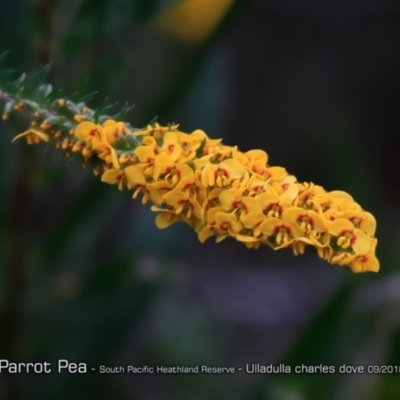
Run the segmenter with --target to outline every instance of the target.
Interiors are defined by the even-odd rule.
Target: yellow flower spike
[[[33,129],[28,129],[28,130],[22,133],[17,135],[13,138],[11,142],[13,142],[23,137],[25,137],[27,141],[28,145],[34,144],[38,144],[41,141],[49,142],[49,135],[43,132]]]
[[[106,139],[103,128],[99,125],[97,125],[89,121],[84,121],[79,123],[75,129],[74,128],[73,134],[79,139],[85,142],[89,145],[94,145],[102,142],[106,142]]]
[[[120,167],[117,155],[113,147],[110,145],[106,143],[98,143],[93,146],[93,150],[98,153],[98,157],[103,160],[108,164],[114,165],[112,166],[117,169]]]
[[[338,246],[344,249],[351,247],[356,254],[364,255],[368,252],[371,246],[370,242],[370,238],[361,229],[355,228],[353,224],[348,220],[343,218],[339,218],[329,223],[329,233],[334,236],[338,237],[337,242]]]
[[[218,242],[229,236],[251,248],[267,245],[276,250],[285,247],[290,247],[295,255],[303,254],[307,244],[315,247],[320,257],[328,262],[342,266],[347,265],[356,273],[379,270],[379,262],[374,254],[377,242],[374,236],[376,229],[376,221],[372,214],[363,210],[348,193],[341,191],[327,192],[320,186],[309,183],[299,183],[293,175],[289,175],[285,168],[268,165],[268,154],[261,150],[239,151],[237,147],[224,145],[220,139],[210,139],[201,129],[189,134],[179,131],[177,126],[164,127],[158,124],[148,125],[144,130],[131,132],[127,123],[110,119],[99,125],[83,119],[91,119],[95,112],[84,106],[79,106],[74,119],[70,119],[67,126],[54,126],[49,121],[58,121],[57,116],[48,119],[28,106],[24,111],[31,114],[30,129],[16,136],[13,141],[23,137],[31,144],[54,139],[55,145],[65,150],[68,157],[72,153],[82,153],[84,165],[92,161],[94,174],[100,174],[103,182],[117,185],[119,190],[126,188],[132,191],[133,199],[142,193],[142,203],[152,202],[152,211],[157,211],[156,225],[162,229],[180,220],[190,225],[197,234],[201,242],[214,235]],[[67,106],[73,110],[73,105],[70,101]]]

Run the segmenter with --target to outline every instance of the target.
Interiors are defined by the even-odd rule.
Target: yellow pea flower
[[[198,238],[201,243],[202,243],[209,238],[215,235],[216,233],[216,225],[215,216],[217,212],[222,212],[223,208],[221,206],[218,206],[208,209],[203,218],[205,222],[202,229],[198,232]]]
[[[12,142],[13,142],[23,137],[25,137],[28,145],[37,144],[41,141],[49,142],[49,135],[45,133],[38,130],[32,129],[28,129],[28,130],[22,133],[15,136],[12,140]]]
[[[256,160],[252,169],[252,171],[267,180],[282,180],[288,175],[286,169],[282,167],[270,167],[266,165],[265,164],[262,160]]]
[[[183,162],[175,163],[171,156],[166,153],[161,153],[156,156],[154,160],[154,168],[153,177],[154,181],[161,179],[172,182],[175,185],[181,179],[184,177],[194,177],[194,172],[192,168],[187,164]]]
[[[203,215],[204,215],[210,210],[216,207],[220,207],[221,206],[219,198],[219,194],[224,190],[220,188],[216,188],[209,191],[207,197],[203,203],[202,208]],[[223,210],[222,206],[220,210]]]
[[[378,272],[380,268],[379,261],[375,255],[375,251],[377,243],[377,238],[370,238],[371,247],[367,254],[355,257],[349,264],[353,272],[358,273],[367,271]]]
[[[251,212],[241,218],[241,222],[243,223],[244,227],[252,231],[252,236],[256,238],[260,237],[262,234],[262,232],[259,227],[266,219],[266,217],[262,211],[258,211],[254,212]]]
[[[287,222],[283,223],[282,219],[276,218],[268,218],[262,222],[259,226],[260,231],[267,237],[274,236],[275,241],[277,246],[274,248],[277,249],[290,246],[296,238],[297,239],[303,237],[302,231],[296,223],[292,222]]]
[[[183,214],[186,218],[190,218],[193,212],[197,219],[202,219],[202,211],[199,202],[195,199],[191,197],[188,192],[184,192],[174,189],[167,193],[163,197],[163,201],[177,214]]]
[[[327,222],[323,216],[311,210],[305,210],[299,207],[292,207],[285,210],[282,215],[282,218],[285,223],[294,222],[299,225],[301,229],[303,234],[311,240],[311,243],[317,246],[327,246],[329,239],[328,226]]]
[[[83,141],[88,145],[92,146],[101,143],[106,143],[107,140],[105,136],[104,129],[99,125],[97,125],[89,121],[84,121],[79,123],[73,132],[75,136],[79,139]]]
[[[246,186],[246,190],[248,195],[252,197],[267,192],[275,192],[275,191],[269,183],[253,175],[249,179]]]
[[[182,177],[176,185],[176,189],[184,192],[188,192],[190,197],[199,199],[203,203],[207,196],[207,190],[196,177],[194,173],[192,175],[187,175]]]
[[[152,137],[144,137],[143,140],[142,145],[137,147],[134,151],[135,155],[137,156],[140,163],[149,164],[153,164],[154,162],[155,156],[157,155],[156,150],[157,144],[156,140]]]
[[[353,224],[348,220],[344,218],[339,218],[334,220],[329,223],[329,233],[332,235],[337,237],[337,244],[340,248],[345,249],[352,248],[356,254],[365,255],[369,251],[370,247],[370,238],[361,229],[355,228]]]
[[[376,220],[372,214],[364,211],[358,212],[348,210],[344,211],[340,211],[335,213],[335,217],[340,218],[345,218],[352,222],[355,227],[360,229],[364,231],[367,235],[372,237],[375,233],[376,229]]]
[[[149,183],[146,185],[146,189],[151,200],[155,205],[161,205],[163,201],[163,196],[167,193],[168,193],[173,189],[173,185],[172,184],[165,181],[156,181],[158,182]]]
[[[284,198],[285,196],[290,203],[291,203],[296,199],[299,194],[300,189],[295,176],[291,175],[287,175],[282,179],[271,182],[271,185],[278,195],[281,196],[285,192]]]
[[[264,213],[267,217],[271,217],[275,218],[277,217],[281,217],[285,209],[291,206],[290,196],[288,199],[284,194],[280,196],[274,191],[263,193],[254,197],[260,205]]]
[[[124,137],[125,137],[132,132],[127,128],[123,122],[117,122],[113,120],[109,119],[110,120],[106,120],[103,124],[103,128],[106,139],[109,144],[114,144],[119,138]]]
[[[176,214],[173,210],[166,209],[160,208],[156,206],[152,206],[151,209],[153,211],[159,212],[156,217],[155,221],[156,225],[159,229],[164,229],[168,227],[174,223],[180,221],[188,222],[188,220],[181,215]]]
[[[230,236],[234,237],[241,231],[242,227],[242,223],[237,220],[236,216],[232,213],[228,213],[220,211],[215,214],[215,227],[217,236],[216,241],[217,243],[221,241]]]
[[[219,198],[221,204],[225,211],[233,212],[238,215],[240,219],[247,214],[257,212],[263,212],[260,203],[255,198],[248,196],[243,196],[241,190],[237,190],[232,188],[233,189],[224,190],[220,193]]]
[[[98,143],[92,146],[93,150],[97,152],[98,153],[98,157],[103,160],[108,164],[112,164],[114,168],[118,169],[119,167],[119,163],[117,155],[113,147],[110,145],[106,143]]]
[[[181,154],[182,152],[182,148],[180,144],[178,142],[178,137],[176,133],[171,131],[172,132],[166,132],[164,136],[163,137],[163,144],[161,148],[158,150],[161,152],[166,152],[171,160],[175,162]]]
[[[201,176],[201,182],[205,187],[217,185],[218,187],[222,187],[230,185],[233,181],[242,178],[247,172],[245,168],[238,160],[232,158],[224,161],[218,164],[208,164],[202,169]]]
[[[109,169],[103,173],[102,178],[101,176],[101,181],[110,184],[117,184],[119,190],[123,190],[123,188],[126,183],[126,179],[124,171],[119,169]]]

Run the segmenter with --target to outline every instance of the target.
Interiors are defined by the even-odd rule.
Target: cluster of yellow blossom
[[[242,152],[235,147],[223,145],[220,139],[210,139],[201,129],[189,134],[179,131],[177,125],[164,127],[154,123],[141,130],[131,129],[128,124],[109,119],[97,124],[89,120],[92,110],[82,106],[79,114],[74,115],[75,125],[69,129],[69,135],[61,130],[57,130],[49,120],[42,120],[40,115],[33,114],[32,127],[14,138],[25,137],[29,145],[52,139],[69,154],[81,152],[84,162],[93,161],[95,175],[102,173],[101,180],[109,184],[116,184],[120,190],[127,189],[133,191],[133,199],[141,192],[143,205],[149,201],[153,204],[151,209],[157,212],[156,225],[162,229],[177,221],[184,221],[194,228],[201,242],[215,235],[218,242],[230,236],[242,242],[249,248],[257,248],[264,243],[276,250],[286,247],[291,247],[295,255],[302,254],[307,244],[316,248],[319,256],[332,264],[349,265],[354,272],[379,271],[379,262],[375,255],[377,240],[374,236],[376,225],[375,218],[354,201],[350,195],[342,191],[325,191],[322,187],[309,183],[300,183],[282,167],[268,166],[268,154],[261,150]],[[62,100],[58,100],[59,106],[69,106]]]
[[[316,248],[319,256],[332,264],[349,265],[354,272],[379,271],[379,263],[375,255],[377,240],[374,236],[376,225],[375,218],[358,205],[349,194],[341,191],[326,192],[322,187],[309,183],[300,183],[282,167],[268,166],[268,154],[261,150],[242,152],[235,147],[223,145],[220,139],[210,139],[201,129],[189,134],[179,131],[177,126],[163,127],[157,124],[148,126],[142,130],[132,130],[125,123],[107,119],[102,125],[87,121],[80,122],[73,132],[74,138],[66,139],[61,146],[73,152],[80,151],[86,160],[94,155],[102,161],[102,167],[95,170],[102,173],[102,182],[117,185],[120,190],[126,188],[132,191],[135,199],[141,192],[143,205],[149,201],[153,204],[151,209],[157,212],[156,225],[160,228],[165,228],[177,221],[184,221],[193,227],[201,242],[215,235],[218,242],[230,236],[250,247],[256,248],[263,243],[275,249],[291,247],[295,255],[303,254],[306,244]]]

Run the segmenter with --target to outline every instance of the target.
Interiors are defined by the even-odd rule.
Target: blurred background
[[[12,50],[2,66],[34,71],[52,59],[51,80],[68,94],[100,92],[89,104],[93,109],[103,101],[135,104],[128,118],[132,125],[141,127],[157,116],[160,123],[178,122],[184,132],[203,129],[211,136],[246,151],[257,147],[268,152],[271,165],[281,165],[301,181],[312,181],[330,190],[346,190],[378,220],[378,254],[381,272],[355,275],[348,269],[323,263],[312,249],[297,259],[290,251],[250,250],[230,239],[216,245],[212,239],[202,245],[190,228],[182,224],[160,231],[154,225],[154,213],[126,193],[106,185],[51,145],[27,146],[22,142],[10,143],[18,127],[0,122],[0,358],[23,362],[52,362],[63,358],[90,367],[136,365],[234,366],[244,369],[246,364],[279,365],[394,365],[400,370],[400,240],[398,138],[400,131],[400,3],[387,0],[339,0],[325,3],[315,0],[69,0],[2,0],[0,18],[0,51]],[[259,400],[348,400],[400,400],[400,374],[295,374],[167,375],[100,374],[90,371],[86,374],[0,374],[0,400],[50,399]]]

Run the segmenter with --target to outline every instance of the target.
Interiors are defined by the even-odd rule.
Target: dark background
[[[189,227],[180,224],[159,232],[154,224],[154,213],[126,193],[106,185],[50,144],[28,147],[23,142],[9,143],[19,129],[1,121],[0,128],[0,358],[24,362],[55,362],[64,358],[90,367],[137,365],[210,365],[244,367],[246,363],[298,365],[394,365],[400,370],[400,356],[399,193],[398,138],[400,131],[400,3],[387,0],[343,0],[331,1],[303,0],[203,1],[192,1],[194,12],[190,18],[175,19],[171,1],[139,0],[2,0],[0,16],[0,51],[11,50],[3,65],[33,71],[53,59],[51,80],[68,94],[100,91],[88,106],[94,107],[104,101],[136,104],[128,119],[133,126],[141,127],[157,115],[160,123],[178,122],[185,133],[201,128],[211,136],[243,150],[258,148],[268,151],[271,165],[282,165],[300,181],[312,181],[330,190],[346,190],[378,220],[378,256],[382,265],[379,274],[354,275],[350,269],[323,263],[312,249],[296,259],[288,250],[274,252],[267,248],[252,251],[231,239],[216,245],[212,239],[202,245]],[[45,375],[0,375],[0,399],[148,399],[345,400],[400,399],[400,374],[309,374],[161,375],[103,375],[92,371],[82,375],[64,373]],[[208,16],[225,3],[228,7],[208,35],[193,36],[191,31],[211,20]],[[188,36],[176,32],[176,26],[185,25]]]

